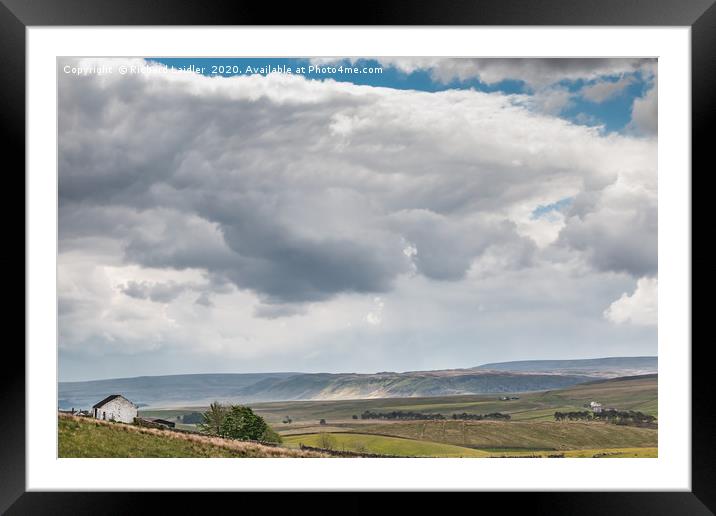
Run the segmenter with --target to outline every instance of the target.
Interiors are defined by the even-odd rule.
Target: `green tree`
[[[282,439],[280,435],[274,431],[274,430],[267,426],[266,430],[259,440],[269,443],[281,443]]]
[[[232,405],[220,424],[219,435],[223,437],[227,437],[236,439],[255,440],[261,440],[266,434],[269,428],[264,419],[257,415],[248,407],[237,405]]]
[[[202,418],[202,422],[198,425],[201,431],[215,435],[220,435],[221,431],[221,426],[226,416],[229,411],[229,407],[221,404],[218,401],[210,404],[209,410],[203,413]]]

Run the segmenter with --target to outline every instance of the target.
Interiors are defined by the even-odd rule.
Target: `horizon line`
[[[571,361],[579,360],[583,361],[594,360],[599,360],[619,358],[625,359],[630,358],[653,358],[658,359],[658,355],[628,355],[626,356],[602,356],[583,358],[545,359],[526,359],[486,362],[475,366],[432,369],[418,369],[399,371],[393,371],[385,370],[370,372],[341,371],[333,372],[276,371],[228,372],[175,373],[153,375],[149,374],[134,376],[123,376],[82,380],[58,380],[58,384],[63,383],[82,383],[104,381],[177,376],[227,375],[272,374],[336,374],[334,375],[347,374],[372,375],[386,373],[404,374],[422,372],[464,370],[475,369],[489,365],[526,362]]]

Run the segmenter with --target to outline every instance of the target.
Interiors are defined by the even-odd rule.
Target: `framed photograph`
[[[173,5],[5,0],[0,10],[8,152],[17,154],[26,172],[26,339],[4,380],[2,399],[8,415],[2,423],[1,509],[11,514],[90,511],[121,513],[135,492],[220,491],[398,491],[535,492],[524,502],[560,513],[622,511],[649,514],[710,514],[716,504],[707,362],[691,336],[691,171],[705,154],[705,127],[712,119],[716,10],[711,1],[611,2],[480,2],[407,9],[391,2],[360,13],[346,25],[306,11],[276,13],[251,5],[180,3]]]

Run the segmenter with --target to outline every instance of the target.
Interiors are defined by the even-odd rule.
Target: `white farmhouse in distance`
[[[594,413],[601,413],[602,411],[602,404],[594,401],[592,401],[591,403],[590,401],[590,406]]]
[[[92,407],[92,416],[97,419],[110,420],[127,423],[134,423],[134,418],[138,416],[138,407],[123,396],[118,394],[113,394],[99,402]]]

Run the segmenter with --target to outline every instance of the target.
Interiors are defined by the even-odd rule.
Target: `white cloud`
[[[583,87],[581,91],[582,96],[586,99],[596,103],[600,103],[613,98],[623,93],[626,88],[634,82],[634,78],[631,76],[626,76],[616,81],[606,80],[602,80],[598,81],[593,84]]]
[[[374,310],[370,312],[366,315],[366,321],[371,325],[380,325],[382,321],[383,315],[383,311],[385,304],[383,300],[379,296],[374,299]]]
[[[632,119],[629,126],[638,133],[650,136],[658,133],[658,93],[656,82],[643,96],[634,100],[632,111]]]
[[[564,216],[562,213],[556,212],[546,216],[537,218],[530,216],[525,216],[517,224],[517,229],[519,233],[529,237],[540,247],[545,247],[557,240],[560,232],[565,227]]]
[[[605,310],[604,315],[609,321],[618,324],[623,324],[628,323],[636,325],[656,325],[658,312],[658,291],[657,278],[644,277],[639,279],[634,292],[630,295],[625,292],[619,299],[615,301]]]
[[[558,115],[564,110],[573,104],[572,98],[572,94],[566,87],[551,87],[538,90],[530,97],[530,101],[534,108],[543,113],[551,115]]]
[[[407,257],[411,258],[417,255],[418,253],[417,249],[414,245],[410,244],[404,248],[403,252]]]

